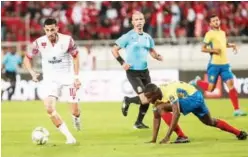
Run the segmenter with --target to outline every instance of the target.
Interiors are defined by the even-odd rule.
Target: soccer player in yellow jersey
[[[220,29],[220,21],[218,16],[214,15],[212,15],[209,20],[210,20],[210,24],[211,30],[208,31],[205,35],[204,39],[204,43],[202,47],[202,52],[211,54],[210,55],[210,59],[207,70],[208,78],[208,82],[203,81],[198,75],[194,80],[190,82],[192,85],[196,85],[198,86],[205,91],[207,91],[212,92],[215,88],[218,77],[219,75],[225,83],[226,83],[229,90],[229,96],[233,105],[235,111],[234,112],[234,116],[246,116],[246,113],[240,110],[239,108],[238,95],[237,91],[234,86],[233,75],[232,71],[227,58],[227,48],[233,48],[234,53],[237,53],[237,48],[235,44],[234,43],[230,43],[227,41],[225,32]]]
[[[247,133],[239,130],[230,125],[224,121],[219,119],[213,118],[210,115],[210,113],[205,103],[204,98],[201,92],[197,90],[194,86],[184,82],[175,81],[170,83],[164,84],[159,87],[154,84],[150,83],[151,84],[146,85],[144,92],[145,96],[147,97],[148,101],[154,104],[154,109],[153,132],[153,137],[150,143],[155,143],[157,139],[158,131],[159,131],[161,115],[166,112],[173,112],[173,118],[170,126],[165,137],[159,143],[168,143],[171,135],[177,124],[180,116],[180,112],[186,115],[192,112],[200,121],[206,125],[218,128],[224,131],[234,134],[240,140],[245,140],[247,137]]]

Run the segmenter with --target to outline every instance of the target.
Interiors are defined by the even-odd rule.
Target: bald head
[[[138,11],[135,11],[132,15],[132,20],[136,17],[143,17],[144,19],[144,14]]]
[[[142,32],[141,33],[143,32],[143,28],[145,23],[144,14],[138,11],[135,11],[132,15],[132,23],[134,27],[134,30],[138,32]]]

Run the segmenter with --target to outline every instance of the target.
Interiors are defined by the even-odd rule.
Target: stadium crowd
[[[25,33],[28,27],[25,26],[25,19],[30,18],[29,27],[31,42],[42,34],[43,34],[42,25],[44,19],[51,16],[56,18],[59,22],[60,32],[63,33],[72,35],[75,40],[104,39],[115,39],[125,32],[131,29],[131,16],[134,10],[138,10],[144,13],[146,21],[146,24],[144,30],[156,38],[157,34],[161,33],[163,37],[171,37],[175,40],[179,37],[202,37],[208,29],[208,24],[207,17],[212,14],[217,14],[220,18],[222,22],[221,26],[228,36],[248,36],[248,2],[225,2],[227,1],[217,2],[212,1],[206,2],[154,2],[150,1],[130,2],[123,1],[119,2],[115,1],[111,2],[107,1],[97,2],[83,2],[63,1],[65,2],[44,1],[38,2],[34,1],[4,1],[1,6],[2,19],[1,23],[2,27],[1,38],[2,41],[25,41],[26,39]],[[163,29],[157,29],[158,25]]]

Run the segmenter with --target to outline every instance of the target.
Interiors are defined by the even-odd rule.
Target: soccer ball
[[[34,143],[38,145],[43,145],[47,143],[49,135],[49,133],[47,129],[42,127],[37,127],[33,130],[32,135],[32,139],[33,143]]]

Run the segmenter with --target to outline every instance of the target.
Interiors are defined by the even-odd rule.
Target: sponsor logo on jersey
[[[62,59],[58,59],[55,57],[53,57],[53,60],[49,60],[47,61],[51,64],[55,64],[63,62],[62,61]]]

